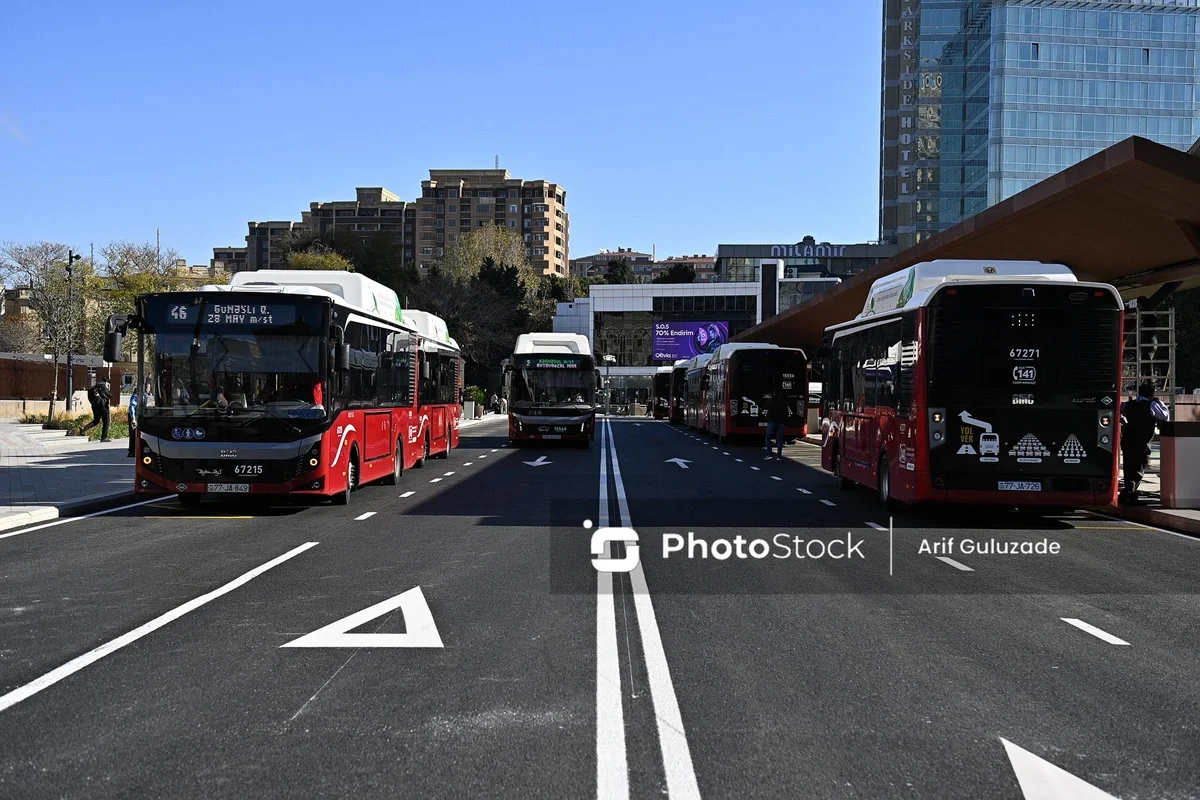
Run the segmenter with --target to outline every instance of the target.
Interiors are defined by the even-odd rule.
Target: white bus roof
[[[583,355],[592,356],[591,346],[587,337],[582,334],[538,332],[519,335],[514,346],[514,355],[529,354],[542,354],[553,353]]]
[[[357,273],[341,271],[307,270],[264,270],[260,271],[245,271],[234,274],[228,286],[205,286],[203,290],[246,291],[266,291],[277,290],[286,293],[326,294],[367,315],[399,324],[405,324],[405,316],[398,297],[394,291],[386,286]]]
[[[679,359],[674,361],[672,369],[677,368],[683,367],[688,364],[688,359]]]
[[[712,354],[702,354],[693,357],[685,361],[683,366],[689,371],[706,366],[712,358]]]
[[[877,280],[872,285],[862,311],[855,319],[859,319],[900,309],[915,308],[926,305],[938,287],[945,283],[973,281],[1034,280],[1060,282],[1077,282],[1075,274],[1066,265],[1027,261],[938,259],[933,261],[919,263]]]
[[[674,370],[674,366],[663,366],[656,369],[656,374],[671,374]]]
[[[456,341],[449,336],[447,324],[443,319],[431,313],[417,310],[408,310],[404,315],[407,323],[416,330],[423,340],[423,344],[429,342],[436,342],[440,345],[458,351],[459,347]]]

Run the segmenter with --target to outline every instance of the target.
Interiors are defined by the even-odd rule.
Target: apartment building
[[[657,278],[666,273],[673,267],[681,264],[692,267],[696,276],[695,282],[712,282],[716,275],[716,257],[703,254],[695,254],[690,256],[673,256],[654,262],[651,269],[651,278]]]
[[[652,254],[635,251],[630,248],[619,248],[615,250],[603,249],[595,254],[570,260],[570,275],[578,277],[604,277],[609,260],[625,258],[630,264],[638,277],[648,281],[651,275],[654,260]]]
[[[303,223],[288,221],[270,221],[266,222],[250,221],[248,227],[245,268],[249,270],[272,269],[285,269],[285,253],[284,240],[288,233],[306,228]]]
[[[357,187],[355,200],[310,203],[310,210],[302,213],[301,226],[325,234],[341,231],[352,231],[365,240],[382,235],[390,236],[394,244],[401,246],[403,263],[407,266],[417,263],[416,237],[417,203],[401,200],[398,195],[382,187]]]
[[[417,202],[417,263],[422,273],[434,264],[445,248],[465,232],[490,225],[505,226],[520,234],[525,242],[527,258],[544,274],[567,275],[569,262],[569,218],[565,206],[565,188],[544,180],[529,181],[512,177],[505,169],[461,170],[430,170],[429,179],[422,181],[421,197]]]
[[[213,256],[209,266],[214,270],[230,272],[230,274],[246,270],[247,247],[238,247],[229,246],[213,248]]]

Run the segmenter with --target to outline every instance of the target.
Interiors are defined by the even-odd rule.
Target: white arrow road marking
[[[1116,798],[1053,764],[1005,739],[1001,738],[1011,765],[1016,776],[1025,800],[1062,800],[1066,798],[1073,800],[1116,800]]]
[[[373,516],[378,512],[367,512],[355,518],[355,521],[362,521],[367,519]]]
[[[1110,644],[1126,646],[1130,646],[1128,642],[1121,639],[1081,620],[1072,618],[1062,618],[1063,621],[1088,633]]]
[[[336,621],[281,646],[286,648],[295,647],[314,648],[318,647],[343,648],[375,647],[384,648],[442,648],[443,644],[427,603],[419,586]],[[406,633],[348,633],[370,621],[398,609],[402,610]]]
[[[407,491],[400,495],[400,498],[406,498],[411,496],[416,493],[415,492],[410,490],[411,491]]]
[[[668,459],[663,463],[676,463],[680,467],[684,469],[690,469],[687,465],[691,461],[676,457],[677,458]]]
[[[0,696],[0,712],[7,709],[66,678],[100,659],[178,619],[190,612],[236,589],[269,570],[315,546],[318,542],[307,542],[245,573],[239,577],[208,593],[189,601],[117,638],[105,643],[28,683]]]
[[[546,456],[545,455],[537,457],[539,458],[535,461],[529,462],[522,462],[533,467],[538,467],[554,463],[546,460]]]
[[[936,556],[935,558],[961,571],[975,571],[970,567],[965,565],[947,556]]]

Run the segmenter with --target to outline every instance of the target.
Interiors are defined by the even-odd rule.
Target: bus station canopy
[[[803,348],[812,354],[820,345],[824,328],[848,320],[860,313],[873,281],[919,262],[941,259],[1029,260],[1065,264],[1082,280],[1114,284],[1125,299],[1151,295],[1165,284],[1178,284],[1177,288],[1200,287],[1200,157],[1138,137],[1130,137],[830,289],[824,294],[773,317],[735,337],[736,341],[761,341]]]

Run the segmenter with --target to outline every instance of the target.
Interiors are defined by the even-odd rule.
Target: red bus
[[[686,418],[687,398],[686,366],[687,360],[682,359],[674,362],[671,371],[669,385],[670,404],[669,415],[669,421],[673,423],[684,423]]]
[[[1078,282],[1067,267],[1055,264],[943,260],[919,264],[876,282],[858,319],[826,329],[824,398],[831,426],[823,441],[822,466],[839,477],[843,488],[854,482],[876,490],[884,504],[936,502],[1069,507],[1115,505],[1123,306],[1118,292],[1109,285]]]
[[[705,430],[707,426],[707,411],[705,387],[706,366],[713,356],[710,354],[702,354],[689,359],[684,363],[686,394],[684,413],[684,422],[688,427],[698,430]]]
[[[395,292],[362,276],[347,272],[270,270],[235,274],[229,285],[139,296],[135,314],[109,317],[105,349],[109,361],[119,357],[121,335],[137,330],[137,386],[151,385],[151,395],[138,413],[134,490],[144,493],[176,493],[184,504],[198,503],[204,495],[287,495],[327,497],[342,505],[359,485],[374,481],[397,483],[405,469],[423,466],[429,457],[446,457],[458,441],[459,397],[462,370],[459,349],[440,318],[420,312],[402,312]]]
[[[669,418],[671,401],[670,390],[671,379],[674,368],[670,366],[665,366],[657,369],[653,377],[652,396],[651,400],[653,417],[657,419],[665,419]]]
[[[707,431],[722,441],[731,436],[765,436],[771,394],[784,393],[789,409],[789,418],[784,428],[785,438],[803,437],[807,432],[806,410],[808,365],[803,350],[762,343],[727,343],[719,346],[708,363],[706,381]]]

